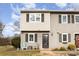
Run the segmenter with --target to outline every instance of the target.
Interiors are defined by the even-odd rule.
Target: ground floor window
[[[37,42],[37,33],[27,33],[25,37],[25,41],[29,43],[32,43]]]
[[[68,42],[68,33],[62,33],[62,42]]]
[[[35,39],[35,34],[33,33],[28,33],[28,41],[29,43],[33,43]]]

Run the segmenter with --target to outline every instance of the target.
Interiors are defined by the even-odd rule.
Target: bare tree
[[[2,34],[2,32],[5,26],[1,21],[0,23],[0,37],[4,36]]]

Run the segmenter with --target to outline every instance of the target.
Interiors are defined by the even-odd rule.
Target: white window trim
[[[35,33],[28,33],[28,43],[34,43],[35,41]],[[30,41],[29,38],[30,38],[29,35],[32,34],[33,36],[33,41]]]
[[[62,24],[67,24],[68,22],[68,18],[67,14],[62,14],[61,16],[61,20]],[[63,22],[63,16],[66,16],[66,22]]]
[[[68,33],[62,33],[62,42],[68,42]],[[67,36],[67,41],[63,41],[63,34],[66,34]]]
[[[74,15],[74,20],[75,24],[79,24],[79,22],[76,22],[76,16],[79,16],[79,15]]]
[[[29,22],[32,23],[40,23],[41,21],[41,13],[33,13],[29,13]],[[32,21],[30,20],[31,14],[34,14],[35,16],[35,21]],[[40,14],[40,21],[36,21],[36,14]]]

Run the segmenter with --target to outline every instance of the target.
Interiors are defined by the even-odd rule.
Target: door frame
[[[79,34],[79,32],[75,32],[74,35],[74,37],[73,37],[75,41],[75,47],[76,45],[76,43],[75,34]],[[76,48],[77,48],[78,47],[76,47]]]
[[[76,42],[77,44],[76,39],[76,35],[79,35],[79,34],[75,34],[75,42],[76,48],[77,48],[79,48],[79,47],[78,47],[77,47]]]
[[[44,33],[46,34],[42,34],[42,48],[46,49],[49,48],[49,33]],[[43,35],[48,35],[48,47],[46,48],[43,47]]]

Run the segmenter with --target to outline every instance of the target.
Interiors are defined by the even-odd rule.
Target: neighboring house
[[[20,22],[21,36],[21,49],[26,49],[39,48],[40,50],[45,49],[49,48],[48,49],[63,47],[62,46],[66,47],[70,44],[73,44],[78,43],[76,46],[78,49],[79,47],[79,43],[78,44],[79,39],[79,11],[60,11],[46,10],[48,11],[44,10],[24,10],[26,11],[21,11],[21,18]]]

